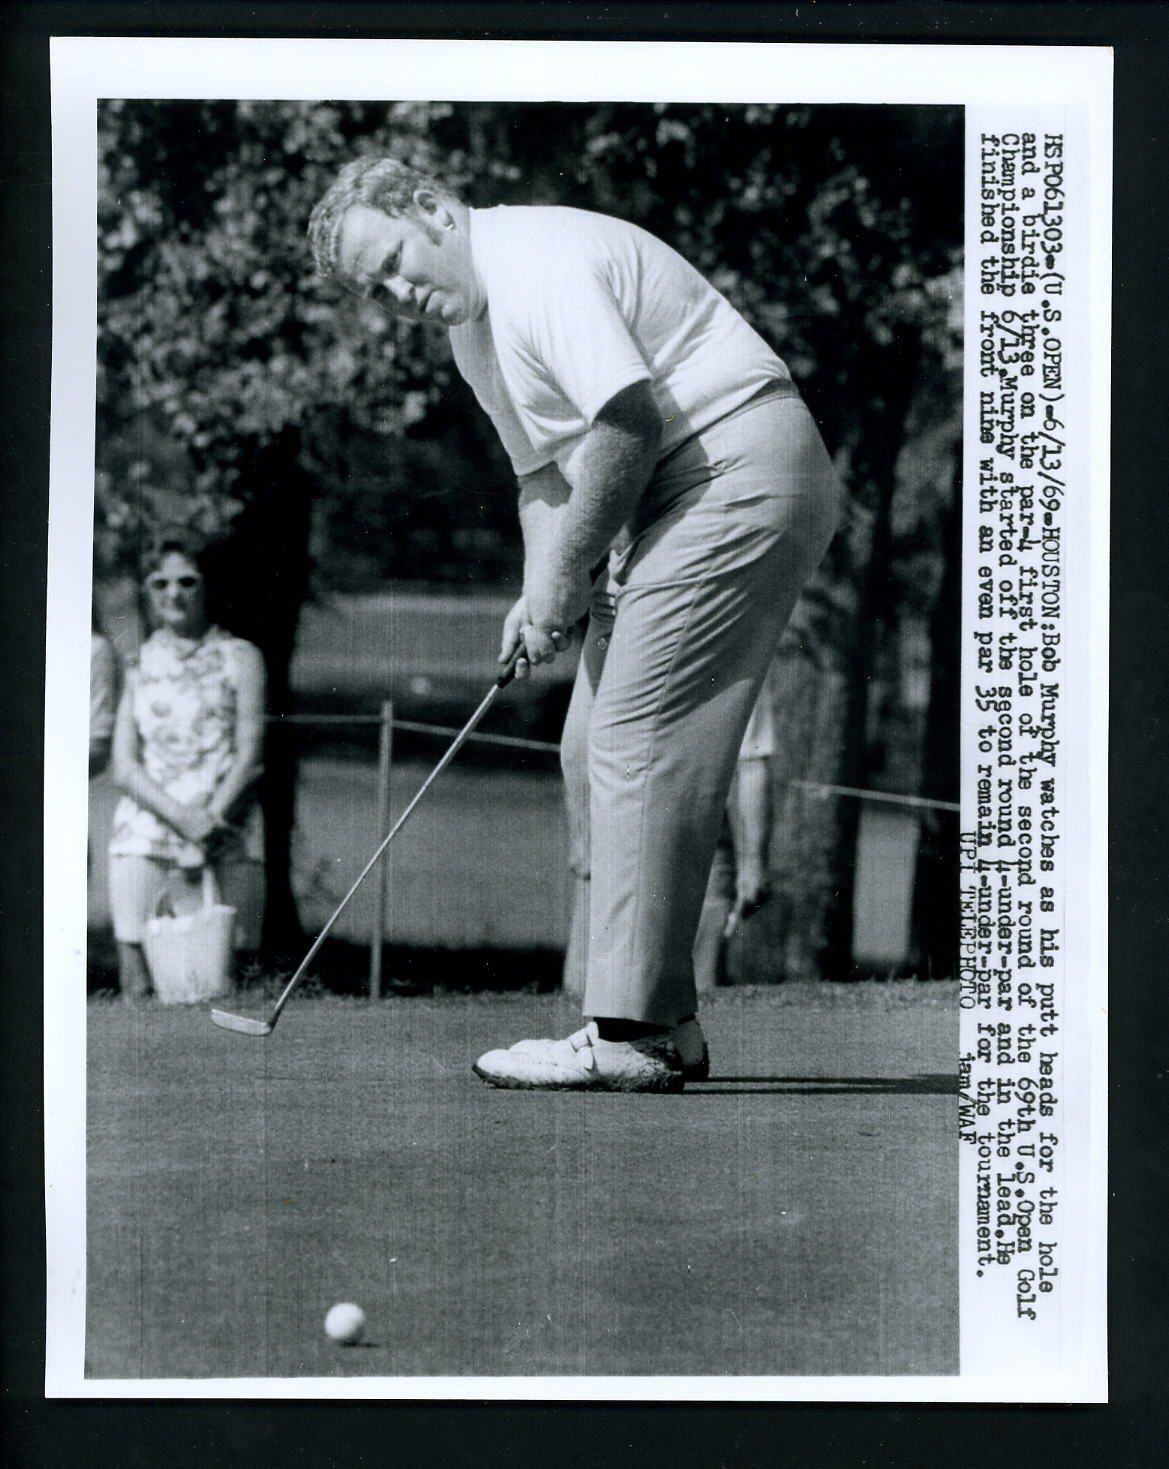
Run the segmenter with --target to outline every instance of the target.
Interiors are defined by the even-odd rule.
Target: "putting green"
[[[710,1082],[667,1097],[510,1093],[485,1088],[469,1070],[480,1051],[529,1035],[566,1033],[577,1017],[562,997],[452,997],[364,1002],[298,996],[267,1040],[217,1030],[204,1009],[127,1009],[105,999],[89,1003],[87,1375],[94,1378],[409,1376],[940,1374],[957,1370],[956,1185],[956,993],[946,984],[723,990],[703,1012],[714,1060]],[[324,1337],[324,1314],[335,1301],[356,1301],[369,1317],[364,1344],[339,1348]]]

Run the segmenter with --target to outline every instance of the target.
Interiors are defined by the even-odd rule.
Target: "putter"
[[[435,780],[453,759],[489,709],[497,694],[512,681],[523,650],[522,642],[515,650],[481,703],[372,856],[328,920],[280,995],[266,1020],[243,1016],[219,1009],[211,1009],[211,1019],[216,1026],[248,1036],[261,1037],[271,1034],[291,994],[308,969],[338,919]]]

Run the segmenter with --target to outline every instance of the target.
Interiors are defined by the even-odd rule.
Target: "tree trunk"
[[[905,429],[920,352],[919,334],[912,329],[901,332],[887,348],[875,348],[855,379],[872,387],[872,396],[864,399],[864,411],[858,414],[858,450],[853,459],[854,485],[865,486],[873,517],[868,557],[858,581],[852,637],[847,652],[841,758],[836,783],[856,789],[866,789],[870,771],[870,753],[867,735],[870,686],[886,627],[890,599],[893,550],[891,510],[896,486],[896,468],[905,438]],[[837,810],[829,869],[832,875],[819,967],[823,979],[842,980],[858,977],[853,954],[853,913],[856,855],[860,821],[860,800],[849,796],[836,798]]]
[[[930,622],[932,672],[923,757],[922,795],[937,800],[958,801],[960,793],[961,591],[962,583],[962,504],[960,451],[956,451],[951,500],[943,518],[941,532],[942,577]],[[950,978],[956,974],[958,934],[958,814],[937,811],[928,813],[923,822],[914,885],[911,952],[916,973],[923,977]]]
[[[300,610],[307,594],[310,559],[308,549],[313,481],[299,463],[299,437],[288,429],[277,440],[249,451],[240,463],[240,491],[246,503],[235,521],[229,554],[234,567],[230,582],[234,589],[233,625],[237,633],[260,647],[267,666],[269,716],[292,713],[290,671]],[[264,812],[267,892],[263,934],[264,952],[273,958],[298,951],[304,943],[291,882],[291,858],[298,756],[295,731],[274,721],[268,724],[260,795]]]

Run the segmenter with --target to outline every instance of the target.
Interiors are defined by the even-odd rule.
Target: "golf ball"
[[[343,1302],[335,1305],[329,1310],[325,1318],[324,1327],[326,1335],[333,1341],[341,1344],[350,1345],[357,1343],[363,1335],[366,1323],[365,1313],[357,1304]]]

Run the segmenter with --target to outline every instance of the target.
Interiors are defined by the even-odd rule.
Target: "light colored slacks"
[[[661,460],[644,496],[628,548],[611,556],[607,584],[598,588],[562,739],[571,862],[587,922],[580,911],[572,944],[585,968],[584,1014],[670,1025],[696,1009],[693,944],[741,740],[765,674],[802,587],[822,557],[838,523],[842,496],[838,478],[806,407],[797,396],[759,396]]]

